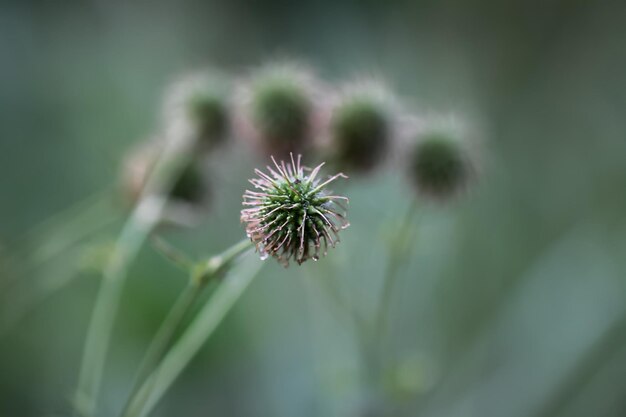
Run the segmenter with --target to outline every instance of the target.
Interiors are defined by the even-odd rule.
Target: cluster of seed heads
[[[338,178],[348,178],[342,173],[323,179],[319,178],[323,163],[312,169],[302,166],[300,154],[295,160],[292,153],[288,165],[283,161],[279,163],[272,157],[273,167],[267,165],[267,173],[256,169],[257,178],[249,180],[256,190],[246,190],[243,196],[245,208],[241,211],[241,219],[246,225],[247,234],[256,246],[262,257],[273,256],[286,267],[292,257],[299,265],[309,259],[318,260],[321,255],[326,255],[329,246],[334,247],[339,241],[339,231],[349,226],[345,216],[346,208],[341,202],[348,203],[348,198],[333,194],[325,188]]]
[[[282,158],[288,157],[289,152],[307,152],[308,156],[328,161],[333,166],[352,175],[366,173],[384,165],[390,155],[395,155],[400,161],[388,164],[390,168],[402,166],[411,184],[420,196],[441,202],[463,190],[471,177],[474,163],[466,148],[463,130],[439,128],[435,131],[428,126],[430,122],[417,115],[409,114],[389,90],[380,83],[372,80],[360,80],[339,88],[330,88],[314,76],[313,72],[299,65],[278,63],[263,67],[241,82],[238,91],[235,109],[238,115],[235,129],[240,137],[252,143],[266,155],[275,155]]]
[[[206,73],[197,73],[179,79],[167,89],[163,102],[163,125],[158,133],[129,152],[124,164],[122,174],[122,186],[127,202],[134,205],[142,194],[143,190],[159,159],[164,156],[169,142],[190,143],[192,148],[189,160],[172,183],[168,196],[171,204],[165,217],[177,224],[193,224],[198,217],[208,206],[210,194],[210,185],[205,162],[205,158],[226,140],[230,129],[230,109],[227,86],[223,79]]]
[[[338,174],[325,181],[319,180],[321,164],[311,170],[302,166],[299,155],[294,162],[293,155],[305,153],[310,160],[329,161],[329,166],[356,176],[386,165],[391,169],[402,168],[418,197],[440,202],[448,200],[466,188],[475,171],[475,160],[468,150],[463,129],[448,129],[445,124],[432,124],[418,115],[409,114],[389,90],[380,83],[372,80],[361,80],[333,89],[318,79],[310,69],[297,64],[280,62],[259,68],[232,85],[236,88],[229,89],[223,77],[216,77],[203,73],[184,78],[169,88],[164,105],[165,132],[173,131],[194,144],[190,165],[175,183],[169,197],[195,205],[206,200],[208,184],[202,168],[203,156],[211,152],[233,133],[232,139],[240,139],[265,158],[273,155],[291,163],[275,163],[266,173],[256,170],[258,177],[250,181],[257,190],[245,192],[242,215],[248,234],[262,254],[271,255],[286,265],[291,258],[298,263],[317,258],[338,241],[338,231],[346,226],[345,213],[341,202],[345,197],[331,195],[324,187],[344,174]],[[134,188],[131,193],[138,195],[153,162],[149,161],[133,178]],[[147,152],[148,158],[159,154],[158,149]],[[159,148],[163,143],[152,141],[153,147]]]

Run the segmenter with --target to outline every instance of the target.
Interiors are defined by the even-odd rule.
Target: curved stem
[[[168,194],[178,176],[192,157],[190,139],[178,141],[170,140],[157,161],[144,189],[139,203],[122,229],[110,259],[105,269],[88,330],[75,400],[77,410],[81,415],[94,416],[108,347],[122,292],[131,262],[135,259],[150,233],[157,224],[166,208]]]
[[[76,396],[76,406],[81,415],[93,416],[96,406],[96,399],[100,386],[108,346],[123,287],[131,261],[135,258],[157,220],[146,221],[141,214],[141,203],[125,226],[116,244],[114,252],[104,272],[88,330]]]
[[[133,387],[130,393],[129,398],[123,409],[122,414],[127,412],[131,404],[130,399],[134,397],[140,389],[143,382],[156,367],[171,345],[176,332],[180,327],[184,319],[205,287],[202,283],[198,281],[192,275],[187,285],[183,290],[168,313],[151,342],[139,366]]]
[[[6,273],[0,280],[0,293],[5,294],[39,267],[71,249],[84,240],[112,225],[121,217],[109,209],[111,195],[108,189],[77,203],[50,217],[40,224],[24,234],[20,240],[14,245],[18,248],[9,251],[0,261],[7,262],[10,273]]]
[[[138,368],[136,380],[137,385],[149,375],[161,359],[171,344],[176,331],[204,288],[192,279],[182,291],[160,326],[150,344]]]
[[[45,273],[37,274],[30,279],[26,280],[19,285],[15,285],[9,288],[6,293],[0,290],[0,339],[7,337],[11,330],[15,328],[24,318],[46,300],[54,294],[67,286],[73,281],[82,275],[78,264],[70,262],[66,260],[64,263],[60,263],[46,269]],[[79,248],[70,248],[67,252],[67,258],[79,258],[82,253]]]
[[[109,210],[114,193],[112,187],[105,188],[52,214],[41,222],[33,226],[22,234],[15,243],[18,251],[31,252],[33,247],[43,241],[54,240],[65,232],[68,228],[73,228],[79,233],[83,233],[85,227]]]
[[[199,270],[192,270],[191,265],[187,265],[188,259],[183,260],[191,272],[188,283],[179,296],[165,318],[151,342],[139,366],[134,386],[129,396],[129,400],[124,407],[122,414],[127,413],[130,406],[130,399],[135,396],[144,381],[156,367],[171,345],[176,332],[179,328],[184,318],[193,306],[199,296],[208,284],[215,284],[216,275],[201,277],[210,266],[210,261],[205,265],[201,265]],[[250,241],[246,239],[228,249],[217,259],[224,263],[230,263],[237,256],[251,246]],[[172,248],[167,247],[167,253],[171,253]],[[181,254],[175,254],[179,259]]]
[[[196,317],[181,336],[162,359],[159,364],[129,401],[129,405],[122,415],[126,417],[144,417],[150,412],[217,327],[250,283],[262,265],[258,259],[251,258],[251,261],[244,262],[239,266],[237,271],[228,275],[198,313]],[[246,240],[234,246],[218,257],[209,262],[218,265],[208,271],[207,280],[229,270],[232,263],[237,256],[251,247],[251,242]]]
[[[355,326],[362,326],[365,322],[364,318],[360,313],[355,304],[352,300],[346,298],[336,284],[336,275],[335,271],[328,268],[325,270],[321,268],[321,276],[310,277],[308,280],[317,285],[321,292],[325,295],[334,311],[332,312],[340,315],[344,315],[347,320],[352,321]]]

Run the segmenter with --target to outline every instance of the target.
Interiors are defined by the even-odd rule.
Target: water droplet
[[[269,256],[268,252],[265,249],[264,245],[260,244],[258,246],[259,256],[261,260],[266,260]]]

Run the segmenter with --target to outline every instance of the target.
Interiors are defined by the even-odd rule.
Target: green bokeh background
[[[333,83],[370,73],[382,77],[414,111],[426,113],[455,111],[479,121],[485,153],[482,179],[467,197],[447,208],[421,203],[419,233],[394,295],[391,334],[385,346],[399,361],[399,416],[471,416],[625,416],[626,407],[626,6],[618,2],[564,1],[225,1],[5,1],[0,2],[0,246],[4,255],[42,242],[23,244],[24,233],[59,212],[92,195],[115,187],[125,150],[158,131],[160,98],[166,85],[182,73],[207,66],[236,76],[277,57],[297,57],[315,66],[323,78]],[[411,191],[397,165],[370,177],[353,179],[339,190],[351,198],[350,223],[341,244],[321,262],[285,269],[271,261],[156,410],[154,416],[352,416],[364,412],[363,400],[377,402],[359,383],[358,351],[350,327],[338,318],[317,281],[330,278],[363,310],[371,312],[381,284],[389,231],[410,204]],[[99,274],[91,270],[70,271],[85,255],[74,250],[21,277],[15,294],[0,285],[0,321],[10,318],[11,306],[49,282],[73,279],[0,336],[0,417],[67,416]],[[107,366],[101,416],[117,415],[143,349],[186,278],[148,247],[135,263],[122,305]],[[210,216],[195,230],[164,232],[168,239],[198,257],[214,253],[244,237],[239,220],[240,198],[257,160],[234,144],[211,159],[214,200]],[[104,246],[115,237],[117,222],[96,239]],[[118,201],[112,200],[103,212],[124,213]],[[11,279],[12,268],[2,268],[0,282]],[[13,262],[23,266],[30,258],[19,257]]]

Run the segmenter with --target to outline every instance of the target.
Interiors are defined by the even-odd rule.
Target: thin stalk
[[[367,340],[368,331],[371,324],[361,312],[358,305],[352,297],[346,298],[343,293],[337,285],[337,272],[335,268],[331,268],[327,263],[326,266],[319,277],[311,277],[307,280],[311,283],[309,288],[313,288],[313,284],[319,284],[320,291],[325,295],[329,303],[338,315],[339,319],[345,319],[346,326],[352,326],[356,342],[359,347],[363,346]],[[325,267],[320,265],[321,269]]]
[[[190,274],[188,283],[175,302],[151,342],[139,366],[134,385],[122,413],[126,413],[130,405],[130,401],[140,388],[142,384],[155,368],[173,342],[176,332],[180,327],[183,320],[207,285],[212,285],[216,283],[216,274],[207,273],[208,268],[215,268],[221,266],[215,264],[215,260],[200,265],[196,268],[186,256],[161,239],[154,238],[154,241],[160,251],[167,257],[186,269]],[[242,252],[250,248],[250,243],[247,239],[226,250],[220,258],[220,262],[229,262]]]
[[[152,236],[152,242],[153,246],[163,257],[169,261],[174,265],[183,271],[188,272],[194,267],[194,262],[187,255],[176,248],[160,237],[156,235]]]
[[[35,309],[44,301],[54,294],[67,286],[77,277],[81,275],[80,266],[76,263],[69,262],[66,258],[64,263],[58,262],[47,267],[45,273],[36,274],[33,278],[12,286],[4,292],[0,291],[0,339],[6,337],[15,326],[26,316]],[[82,252],[77,248],[70,248],[66,254],[67,258],[78,258]]]
[[[11,287],[20,282],[28,275],[39,267],[67,251],[83,240],[99,232],[119,219],[119,215],[108,209],[111,197],[109,189],[75,204],[59,213],[52,216],[28,232],[14,245],[18,248],[8,252],[3,260],[8,264],[10,273],[0,279],[0,292],[7,293]]]
[[[240,255],[244,253],[253,247],[253,243],[248,239],[244,239],[239,242],[228,248],[215,258],[210,259],[207,263],[207,268],[211,268],[211,264],[215,265],[218,264],[219,266],[215,272],[218,273],[223,271],[219,268],[225,268],[229,267],[232,263]]]
[[[313,275],[311,269],[305,269],[307,289],[310,307],[310,316],[315,334],[313,340],[318,342],[328,336],[328,331],[324,332],[324,325],[314,310],[321,303],[331,304],[333,318],[343,321],[344,325],[353,333],[357,347],[365,346],[365,336],[368,324],[353,299],[347,299],[336,284],[337,280],[336,270],[329,267],[329,263],[324,263],[325,269],[321,264],[318,276]],[[318,353],[317,361],[320,365],[315,367],[318,371],[318,382],[320,392],[328,394],[323,383],[325,376],[324,366],[329,362],[323,357],[321,343],[313,350]],[[336,405],[327,404],[328,411],[335,411]]]
[[[166,196],[177,178],[191,158],[191,142],[187,140],[178,141],[170,140],[160,156],[148,180],[139,202],[121,231],[110,259],[103,272],[103,276],[88,329],[75,400],[76,409],[81,415],[93,416],[96,409],[98,395],[110,339],[122,292],[130,266],[151,232],[158,223],[167,205]]]
[[[334,311],[334,313],[337,313],[350,321],[352,321],[355,326],[363,326],[366,322],[353,301],[346,298],[335,283],[336,279],[334,270],[328,270],[327,268],[326,272],[321,274],[321,276],[312,276],[307,279],[312,284],[318,285],[318,287],[328,300]]]
[[[40,264],[57,256],[62,253],[68,248],[88,237],[121,220],[121,216],[111,205],[111,193],[107,192],[98,201],[94,201],[92,206],[79,205],[83,211],[81,212],[72,209],[74,216],[70,218],[58,218],[59,221],[64,220],[67,222],[57,224],[57,230],[51,230],[49,234],[42,238],[44,243],[30,250],[30,257],[33,263]]]
[[[136,388],[132,391],[132,395],[138,389],[138,385],[150,374],[166,352],[168,348],[171,344],[176,331],[204,288],[204,286],[197,282],[192,278],[182,291],[160,326],[150,344],[138,368],[136,380],[137,381]]]
[[[154,370],[167,352],[168,348],[172,345],[176,332],[180,327],[185,317],[189,312],[202,292],[207,286],[203,282],[199,281],[192,275],[187,285],[183,290],[168,313],[151,342],[139,366],[135,380],[127,401],[123,409],[122,414],[126,413],[130,406],[130,400],[137,394],[143,383]],[[206,284],[215,284],[214,280]]]
[[[251,242],[246,240],[234,246],[210,262],[218,267],[212,268],[208,278],[226,273],[227,275],[184,332],[163,358],[156,368],[139,389],[130,399],[129,406],[123,413],[123,417],[142,417],[148,415],[176,379],[221,322],[261,268],[262,263],[253,257],[249,258],[236,267],[236,270],[229,273],[230,266],[235,258],[251,246]]]
[[[386,327],[388,323],[391,306],[392,297],[397,281],[398,274],[408,259],[409,242],[414,238],[415,218],[417,211],[416,201],[413,200],[404,218],[394,236],[394,239],[391,244],[387,263],[384,276],[383,287],[379,302],[374,331],[374,342],[378,347],[378,349],[382,349],[382,341],[386,331]]]
[[[86,223],[90,223],[102,215],[101,211],[108,211],[113,195],[111,187],[108,187],[103,190],[97,192],[49,216],[41,222],[33,226],[19,237],[17,242],[15,242],[18,251],[31,252],[33,246],[38,244],[43,241],[47,241],[51,239],[55,239],[66,231],[68,227],[72,228],[74,225],[78,233],[83,231]]]
[[[323,343],[328,335],[328,329],[319,313],[320,304],[326,302],[326,299],[322,300],[322,295],[316,285],[316,277],[307,267],[304,271],[305,275],[306,294],[308,303],[309,316],[313,334],[312,338],[314,357],[316,363],[314,367],[316,380],[315,389],[313,393],[313,397],[318,399],[316,406],[319,414],[323,415],[336,414],[334,405],[334,401],[319,401],[324,398],[332,398],[335,393],[325,382],[329,369],[328,365],[329,363],[330,350],[325,348],[325,343]]]

